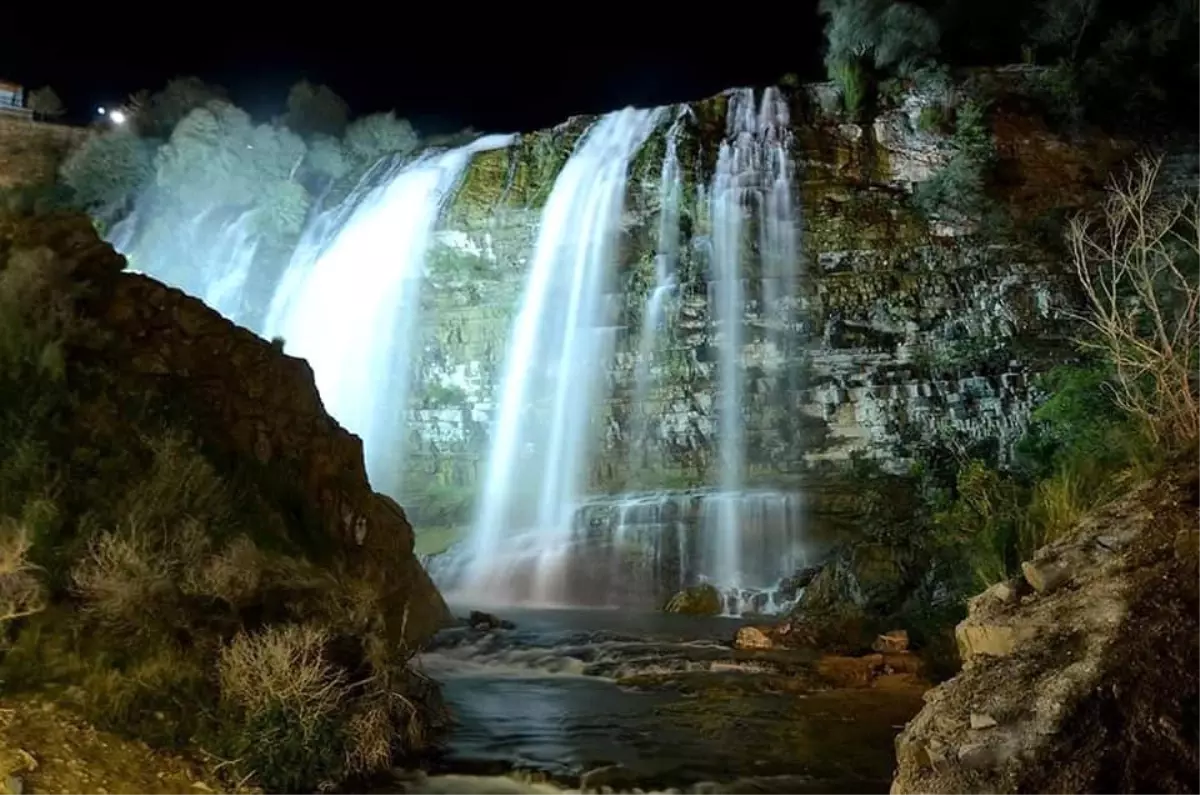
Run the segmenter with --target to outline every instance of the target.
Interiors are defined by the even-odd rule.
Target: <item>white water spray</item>
[[[408,390],[425,257],[440,210],[475,153],[507,146],[512,136],[490,136],[450,151],[425,154],[409,164],[391,163],[387,172],[369,174],[347,201],[353,209],[348,214],[335,208],[332,216],[315,218],[316,231],[302,240],[278,287],[265,323],[265,336],[283,338],[288,352],[309,360],[323,402],[332,416],[363,439],[368,474],[375,489],[396,493],[402,468],[404,436],[400,427],[408,404]]]

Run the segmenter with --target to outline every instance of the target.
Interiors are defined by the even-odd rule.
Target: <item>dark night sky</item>
[[[814,11],[805,16],[791,8],[785,25],[771,25],[765,9],[731,17],[726,28],[718,15],[706,15],[704,27],[681,35],[680,12],[672,12],[659,29],[637,22],[638,14],[607,8],[604,22],[585,6],[565,9],[558,17],[485,20],[468,5],[454,4],[440,21],[428,7],[404,23],[373,20],[369,15],[343,14],[340,19],[314,18],[306,28],[295,21],[285,27],[222,17],[220,24],[164,22],[162,38],[155,38],[147,19],[74,21],[69,31],[49,37],[0,35],[0,76],[32,88],[48,83],[60,94],[76,121],[86,121],[96,105],[117,102],[139,88],[158,89],[172,76],[193,75],[228,87],[236,103],[263,118],[282,110],[288,87],[302,77],[329,85],[348,101],[355,114],[393,109],[429,132],[454,130],[468,125],[487,132],[527,129],[558,123],[570,114],[699,98],[730,86],[771,83],[788,71],[816,77],[820,72],[820,25]],[[41,31],[52,21],[28,18],[19,29]],[[594,43],[582,45],[567,41],[568,32]],[[164,14],[177,15],[181,7],[164,7]]]

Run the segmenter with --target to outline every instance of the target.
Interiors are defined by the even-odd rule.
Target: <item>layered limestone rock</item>
[[[915,186],[932,177],[953,152],[946,134],[922,125],[921,114],[940,100],[909,92],[868,126],[846,123],[821,102],[827,86],[807,86],[787,93],[802,251],[798,299],[790,320],[766,313],[757,298],[762,282],[754,264],[746,274],[742,362],[745,374],[744,418],[749,487],[788,491],[854,456],[868,456],[893,472],[906,472],[913,444],[952,435],[968,440],[995,440],[1002,449],[1019,436],[1035,401],[1030,378],[1061,357],[1067,330],[1059,309],[1070,301],[1061,262],[1035,242],[1027,227],[1085,204],[1129,146],[1106,138],[1066,139],[1017,102],[1037,75],[1026,70],[999,71],[984,80],[998,100],[993,117],[1001,180],[989,189],[1011,220],[1011,229],[957,227],[921,217],[910,199]],[[668,111],[631,166],[619,265],[619,322],[616,358],[607,372],[610,397],[595,427],[603,442],[590,464],[592,493],[686,489],[715,483],[718,331],[710,310],[710,225],[707,192],[726,125],[727,94]],[[423,293],[425,341],[411,412],[406,502],[418,507],[420,526],[454,525],[468,514],[486,454],[507,339],[536,235],[538,216],[559,170],[592,119],[579,116],[551,130],[521,136],[511,147],[476,156],[446,213],[429,259],[430,288]],[[682,175],[678,285],[648,362],[639,362],[637,337],[652,281],[658,236],[660,176],[668,131],[678,119],[676,145]],[[647,366],[651,386],[645,402],[632,406],[638,365]],[[745,252],[756,250],[756,231],[747,229]],[[644,425],[648,439],[640,446],[635,430]]]
[[[1184,474],[1153,482],[1081,523],[1071,534],[1045,547],[1023,566],[1023,579],[997,584],[971,601],[969,617],[956,628],[964,668],[960,674],[926,694],[926,705],[897,738],[898,768],[891,792],[1195,792],[1200,757],[1198,746],[1198,635],[1197,482],[1194,459],[1180,464]]]

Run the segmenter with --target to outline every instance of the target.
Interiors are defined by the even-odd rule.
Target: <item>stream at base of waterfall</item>
[[[730,641],[745,621],[614,610],[526,609],[506,610],[503,626],[466,624],[441,631],[418,659],[424,672],[440,682],[454,723],[446,749],[428,774],[400,775],[386,789],[410,792],[550,792],[587,790],[621,792],[888,792],[894,761],[893,738],[920,707],[924,686],[917,677],[879,665],[878,654],[860,658],[833,657],[814,650],[736,649]],[[467,615],[467,608],[456,606],[456,614]]]

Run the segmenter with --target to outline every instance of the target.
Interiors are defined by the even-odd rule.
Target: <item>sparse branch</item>
[[[1095,334],[1084,343],[1105,353],[1115,370],[1114,396],[1122,408],[1142,420],[1158,442],[1181,447],[1194,444],[1200,434],[1200,402],[1197,397],[1197,365],[1200,360],[1200,289],[1193,269],[1200,256],[1200,205],[1195,194],[1160,196],[1155,190],[1162,159],[1145,157],[1123,176],[1112,180],[1100,217],[1076,216],[1066,232],[1075,269],[1088,303],[1088,311],[1077,315]]]

